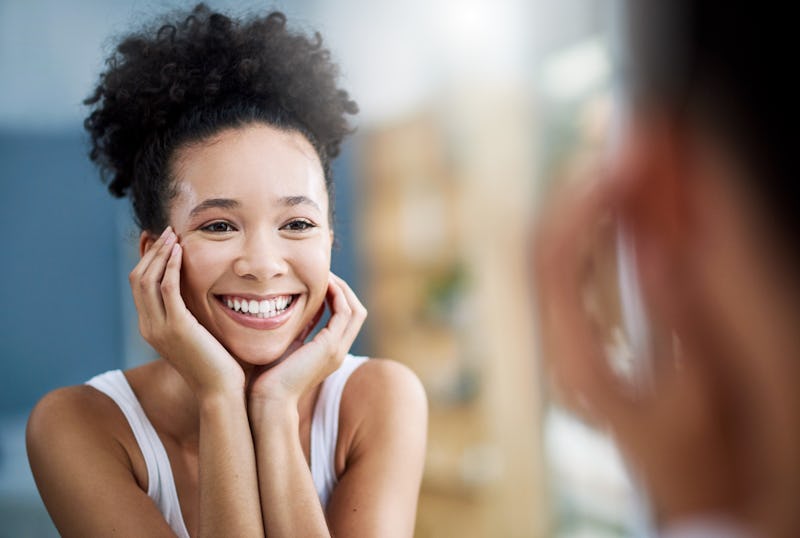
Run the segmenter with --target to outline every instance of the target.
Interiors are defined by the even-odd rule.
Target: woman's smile
[[[291,316],[301,294],[291,294],[287,295],[273,295],[268,298],[253,298],[253,296],[233,295],[214,296],[225,313],[234,321],[249,328],[264,330],[275,329],[283,325]]]

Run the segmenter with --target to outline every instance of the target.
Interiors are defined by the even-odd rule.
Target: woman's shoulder
[[[41,495],[50,510],[71,505],[69,495],[103,490],[112,486],[122,488],[130,485],[137,490],[147,490],[147,468],[133,433],[121,409],[109,396],[89,385],[77,385],[57,389],[47,394],[36,404],[29,417],[26,432],[26,441],[29,463]]]
[[[82,439],[81,444],[92,443],[103,443],[117,436],[125,424],[124,416],[113,400],[98,390],[88,385],[76,385],[56,389],[44,396],[34,407],[29,417],[26,434],[29,447],[40,443],[45,444],[55,451],[60,444],[68,445]]]
[[[381,429],[392,425],[392,421],[407,422],[414,422],[416,426],[427,421],[427,400],[424,388],[418,377],[409,367],[395,360],[380,358],[370,358],[353,371],[344,389],[340,406],[340,422],[343,432],[356,438],[360,436],[371,436]]]
[[[345,386],[343,397],[343,406],[346,400],[367,401],[371,403],[390,402],[397,396],[401,395],[417,400],[425,400],[425,393],[421,383],[416,375],[409,367],[395,360],[383,358],[368,358],[354,370]]]
[[[340,406],[339,425],[339,434],[335,459],[335,473],[341,478],[344,473],[354,472],[358,480],[373,480],[383,485],[387,481],[392,484],[408,483],[417,485],[408,490],[416,490],[423,465],[427,433],[428,408],[424,388],[415,373],[405,365],[393,360],[372,358],[364,362],[353,372],[344,389]],[[387,462],[395,463],[387,467]]]
[[[132,431],[123,412],[109,396],[90,385],[79,385],[57,389],[44,396],[35,406],[29,418],[26,437],[29,463],[41,496],[52,519],[62,534],[74,536],[108,535],[129,529],[146,527],[162,532],[143,531],[147,536],[164,535],[168,526],[147,494],[148,484],[147,467]],[[130,529],[121,533],[132,535]]]
[[[59,388],[50,392],[40,399],[31,412],[28,423],[28,431],[37,435],[48,436],[61,430],[90,430],[109,419],[115,405],[110,399],[101,392],[88,385],[76,385]]]

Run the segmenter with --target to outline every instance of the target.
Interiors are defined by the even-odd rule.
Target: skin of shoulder
[[[386,359],[370,359],[352,373],[345,386],[340,407],[340,424],[335,463],[339,482],[329,503],[327,516],[333,528],[348,535],[412,536],[417,500],[424,465],[427,434],[428,407],[424,388],[415,374],[407,367],[398,362]]]
[[[117,536],[166,536],[171,534],[170,529],[146,493],[146,469],[140,453],[132,455],[130,446],[138,446],[123,414],[112,400],[92,387],[83,385],[58,389],[44,396],[33,409],[27,424],[26,441],[29,461],[38,489],[52,519],[62,536],[112,535]]]

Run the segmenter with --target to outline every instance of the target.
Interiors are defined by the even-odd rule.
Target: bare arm
[[[330,536],[322,508],[307,464],[303,453],[298,434],[299,422],[297,406],[263,405],[258,412],[251,413],[258,463],[258,475],[265,531],[271,537],[303,536],[307,537]]]
[[[175,536],[165,519],[146,492],[146,472],[141,472],[144,482],[137,481],[128,447],[137,444],[126,420],[114,402],[91,387],[72,387],[49,394],[36,406],[30,418],[27,435],[29,459],[40,493],[54,523],[62,536]],[[238,401],[214,400],[206,403],[200,413],[200,509],[199,536],[217,536],[243,523],[255,524],[255,531],[246,528],[247,536],[257,536],[261,528],[252,444],[241,443],[241,439],[251,439],[242,396]],[[246,509],[255,510],[255,521],[248,521]],[[254,506],[247,507],[249,499]]]
[[[235,536],[259,537],[264,535],[261,520],[254,450],[243,393],[208,398],[200,404],[199,458],[200,462],[200,537]]]
[[[410,370],[398,363],[389,360],[373,359],[359,367],[347,382],[341,405],[340,435],[339,446],[346,449],[341,455],[343,471],[327,508],[327,514],[330,527],[336,536],[371,537],[413,537],[417,504],[424,463],[427,432],[427,401],[422,385]]]
[[[324,514],[298,438],[298,421],[296,408],[262,407],[261,418],[254,418],[262,503],[268,535],[276,536],[413,537],[418,495],[424,462],[427,427],[427,402],[421,384],[411,371],[397,363],[385,360],[371,360],[358,368],[347,383],[340,413],[342,423],[339,444],[343,449],[344,469]]]

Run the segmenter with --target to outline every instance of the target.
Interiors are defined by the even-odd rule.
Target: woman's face
[[[315,151],[306,138],[297,132],[283,131],[261,124],[252,124],[242,128],[224,130],[208,141],[178,150],[172,169],[178,192],[170,207],[170,223],[179,237],[184,250],[181,280],[181,292],[188,309],[239,361],[264,366],[278,359],[312,319],[325,298],[329,274],[332,237],[328,216],[328,199],[322,167]]]

